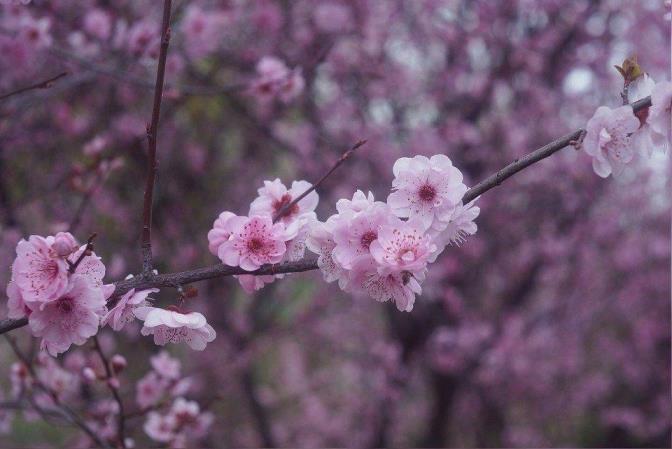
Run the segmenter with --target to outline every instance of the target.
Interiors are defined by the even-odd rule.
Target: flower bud
[[[77,244],[74,238],[70,233],[66,232],[60,232],[56,234],[52,247],[58,257],[66,257],[72,253],[77,249]]]
[[[127,365],[127,361],[126,360],[123,356],[119,354],[115,354],[111,359],[111,366],[114,373],[117,374],[121,372],[125,369]]]
[[[89,381],[94,381],[98,378],[97,377],[94,370],[90,367],[86,367],[82,370],[82,374],[85,379]]]

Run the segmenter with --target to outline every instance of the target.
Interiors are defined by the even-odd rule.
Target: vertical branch
[[[141,244],[143,260],[143,274],[147,275],[151,272],[153,267],[151,241],[152,212],[153,194],[157,169],[156,150],[157,144],[157,135],[165,73],[167,54],[170,37],[170,28],[171,0],[164,0],[160,50],[158,62],[151,122],[147,128],[148,152],[148,162],[146,183],[144,195],[142,243]]]
[[[125,434],[125,419],[123,401],[116,386],[113,385],[112,380],[114,377],[114,372],[113,372],[109,361],[105,355],[101,347],[97,336],[93,336],[94,349],[98,354],[104,367],[106,378],[106,382],[114,399],[118,406],[117,433],[117,443],[120,448],[125,449],[126,447]]]

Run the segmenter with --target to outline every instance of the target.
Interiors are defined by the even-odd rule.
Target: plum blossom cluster
[[[79,246],[73,236],[66,232],[60,232],[54,236],[41,237],[36,235],[30,236],[28,240],[21,240],[16,246],[16,258],[12,265],[11,279],[7,287],[8,307],[8,316],[15,319],[27,317],[29,326],[33,335],[42,338],[41,347],[54,356],[67,350],[72,344],[81,345],[98,332],[100,321],[106,312],[106,300],[114,291],[114,286],[102,284],[106,269],[99,257],[85,245]]]
[[[265,181],[264,186],[258,189],[258,197],[252,202],[247,216],[240,216],[228,211],[223,211],[214,222],[213,227],[208,233],[209,249],[212,254],[217,256],[226,265],[240,267],[248,271],[258,270],[262,265],[297,261],[304,257],[306,246],[306,240],[317,219],[314,211],[319,201],[319,195],[313,191],[294,204],[291,203],[312,186],[306,180],[294,181],[289,189],[278,179],[271,181]],[[259,289],[278,278],[283,278],[283,274],[258,276],[250,275],[236,276],[244,290],[249,293]],[[282,216],[278,217],[282,210]]]
[[[355,192],[351,200],[341,199],[336,204],[337,212],[325,221],[316,224],[308,240],[308,248],[319,255],[318,264],[327,282],[337,281],[342,290],[354,293],[362,292],[379,301],[394,301],[399,311],[411,311],[417,294],[421,293],[421,282],[425,279],[427,268],[448,245],[462,243],[467,236],[476,233],[477,227],[474,221],[481,210],[472,203],[462,204],[462,198],[467,190],[462,174],[445,154],[430,157],[398,158],[393,167],[394,178],[391,192],[386,202],[376,201],[372,193]]]
[[[181,376],[181,366],[180,361],[172,357],[167,352],[163,351],[150,358],[152,369],[136,384],[136,400],[141,412],[147,413],[146,420],[143,427],[146,434],[153,440],[174,447],[185,447],[188,442],[200,439],[205,435],[213,420],[213,413],[202,411],[197,402],[188,400],[184,397],[193,387],[193,382],[191,378]]]
[[[613,109],[606,106],[599,107],[587,124],[585,137],[582,145],[585,152],[592,157],[593,170],[599,176],[605,178],[612,174],[616,176],[620,175],[626,165],[632,161],[637,153],[650,156],[655,151],[666,152],[672,140],[672,82],[668,81],[656,83],[647,74],[642,74],[632,84],[629,92],[631,101],[636,101],[650,95],[652,106],[635,114],[631,106],[626,105]]]
[[[121,296],[109,310],[107,301],[115,291],[114,284],[104,284],[105,266],[88,244],[80,246],[69,232],[60,232],[53,236],[44,237],[33,235],[17,244],[16,257],[11,267],[12,275],[6,289],[7,296],[8,317],[14,319],[27,318],[32,335],[41,338],[41,347],[54,356],[68,350],[72,344],[82,345],[91,337],[95,336],[101,326],[109,325],[114,331],[121,331],[125,325],[136,319],[143,321],[142,335],[152,335],[156,345],[184,342],[194,349],[203,350],[217,335],[203,315],[196,312],[185,312],[175,307],[164,309],[151,306],[148,295],[159,291],[155,289],[137,291],[133,289]]]

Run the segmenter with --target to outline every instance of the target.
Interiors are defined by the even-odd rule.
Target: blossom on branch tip
[[[208,324],[204,316],[198,312],[182,313],[175,311],[145,306],[134,309],[134,315],[145,323],[141,331],[142,336],[153,335],[155,344],[163,346],[167,343],[175,343],[186,342],[192,349],[201,351],[206,348],[207,343],[212,342],[216,338],[216,333],[212,327]]]
[[[623,171],[625,164],[631,161],[634,155],[632,148],[632,134],[639,128],[640,123],[629,105],[614,109],[604,106],[599,107],[592,118],[588,122],[586,129],[586,134],[582,145],[585,152],[593,158],[593,169],[598,176],[605,178],[611,174],[618,175]]]
[[[277,177],[274,181],[264,181],[264,187],[258,189],[258,196],[250,205],[249,216],[255,215],[273,217],[295,199],[312,187],[310,183],[304,180],[293,181],[290,190]],[[318,204],[319,200],[318,194],[314,191],[312,191],[297,203],[292,206],[279,220],[288,226],[296,221],[303,223],[316,220],[316,216],[314,211]]]
[[[25,301],[45,303],[56,299],[64,292],[68,285],[68,271],[69,267],[66,260],[58,255],[52,247],[55,239],[50,236],[46,238],[34,235],[27,240],[21,240],[17,245],[16,252],[17,256],[12,267],[12,278],[21,292]]]

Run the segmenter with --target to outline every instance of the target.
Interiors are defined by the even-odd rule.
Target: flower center
[[[262,240],[258,238],[254,237],[249,240],[247,244],[247,248],[252,252],[257,252],[261,250],[263,248],[264,244]]]
[[[57,309],[62,313],[66,313],[67,314],[73,311],[73,302],[72,298],[66,297],[62,297],[64,298],[59,299],[56,304]]]
[[[274,201],[272,206],[276,214],[286,206],[291,203],[292,197],[289,193],[285,193],[279,200]],[[287,217],[299,213],[299,208],[298,203],[292,206],[283,217]]]
[[[427,184],[425,184],[419,189],[418,194],[421,200],[428,202],[430,202],[434,200],[436,196],[436,190],[433,185]]]
[[[377,239],[377,234],[375,231],[369,230],[362,235],[360,241],[361,245],[365,248],[368,249],[370,245],[373,241]]]

